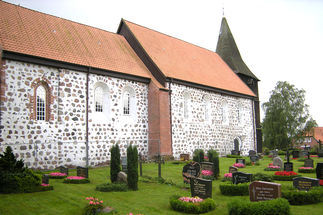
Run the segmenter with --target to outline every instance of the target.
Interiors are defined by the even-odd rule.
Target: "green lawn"
[[[108,182],[109,172],[109,167],[94,168],[89,170],[90,184],[64,184],[62,179],[50,179],[50,184],[54,186],[54,190],[50,191],[34,193],[12,194],[0,194],[0,215],[17,215],[21,214],[28,215],[42,214],[69,215],[81,214],[83,209],[87,202],[84,197],[94,196],[103,200],[105,204],[116,209],[120,215],[125,215],[130,212],[147,215],[164,214],[184,214],[173,211],[169,205],[169,197],[174,194],[186,196],[190,196],[190,190],[186,189],[181,175],[184,163],[175,165],[167,161],[162,167],[162,177],[168,180],[172,180],[177,186],[149,182],[144,178],[140,178],[138,191],[120,192],[113,192],[107,193],[95,191],[96,185]],[[249,202],[249,196],[237,197],[224,196],[220,194],[219,187],[220,180],[213,181],[213,198],[216,202],[218,206],[215,210],[205,214],[228,214],[227,203],[235,199],[244,199]],[[318,214],[322,214],[323,208],[323,202],[305,206],[291,206],[292,215],[301,215],[308,214],[313,215]],[[239,171],[253,173],[262,172],[268,174],[274,174],[274,172],[262,171],[272,160],[266,157],[260,161],[260,166],[249,166]],[[143,175],[154,177],[158,177],[158,167],[156,163],[143,164]],[[236,161],[232,158],[220,158],[220,173],[221,177],[228,172],[229,167]],[[294,161],[294,171],[297,171],[298,167],[302,166],[304,162]],[[316,178],[315,173],[302,173],[302,176]],[[323,158],[313,158],[316,166],[316,162],[323,162]],[[292,184],[292,182],[276,182],[285,185]],[[76,170],[70,170],[70,175],[76,175]]]

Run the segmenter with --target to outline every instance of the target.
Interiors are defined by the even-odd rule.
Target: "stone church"
[[[173,156],[177,160],[182,153],[191,153],[196,149],[215,149],[222,155],[229,154],[235,147],[245,156],[249,150],[261,150],[261,137],[259,116],[258,79],[247,67],[241,57],[225,18],[223,18],[216,52],[211,51],[156,31],[122,19],[116,34],[96,28],[0,1],[0,123],[0,154],[8,145],[12,147],[16,156],[23,159],[28,167],[51,169],[61,165],[74,166],[94,166],[104,164],[110,159],[110,149],[113,144],[119,143],[122,156],[126,156],[126,147],[130,144],[136,145],[143,157],[150,158],[158,154],[164,156]]]

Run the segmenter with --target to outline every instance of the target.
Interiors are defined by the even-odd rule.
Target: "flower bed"
[[[231,166],[233,166],[239,168],[245,168],[245,165],[241,163],[236,163]]]
[[[320,180],[320,186],[323,186],[323,180]]]
[[[213,171],[207,170],[203,170],[201,171],[202,177],[203,179],[214,180]]]
[[[93,215],[97,214],[104,208],[103,204],[103,200],[100,201],[98,198],[90,197],[86,197],[86,201],[87,200],[89,201],[87,205],[84,209],[84,214],[88,215],[92,215],[93,213]]]
[[[204,199],[204,200],[198,197],[181,197],[177,195],[174,195],[170,197],[170,204],[173,210],[182,212],[187,213],[191,213],[196,214],[205,213],[215,209],[216,205],[214,200],[210,198]]]
[[[310,155],[310,157],[316,157],[317,159],[318,155]]]
[[[294,177],[299,177],[301,176],[296,173],[297,172],[290,171],[279,171],[275,172],[275,173],[273,177],[274,180],[285,181],[292,181]]]
[[[232,181],[232,173],[226,173],[225,172],[224,177],[222,181]]]
[[[63,182],[64,183],[80,184],[89,183],[90,181],[89,179],[84,177],[78,176],[70,176],[66,178],[65,178]]]
[[[300,167],[298,170],[299,173],[314,173],[315,172],[315,168],[309,167]]]
[[[54,179],[62,179],[66,177],[67,176],[66,173],[54,172],[53,172],[49,174],[49,178]]]
[[[281,170],[281,167],[279,166],[274,166],[271,162],[268,166],[268,167],[265,168],[264,171],[277,171]]]

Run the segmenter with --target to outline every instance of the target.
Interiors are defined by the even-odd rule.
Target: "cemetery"
[[[17,169],[22,168],[25,175],[35,177],[34,185],[24,188],[29,182],[19,186],[15,191],[3,185],[3,173],[1,180],[1,189],[0,214],[18,214],[22,211],[26,214],[58,214],[85,214],[84,210],[89,214],[118,214],[122,215],[135,214],[243,214],[246,209],[249,214],[320,214],[323,208],[323,158],[306,156],[312,161],[300,161],[296,159],[289,159],[282,155],[272,156],[253,154],[239,158],[219,157],[214,150],[205,151],[197,149],[191,159],[166,160],[162,163],[143,159],[139,156],[136,147],[129,146],[126,158],[121,158],[118,145],[114,145],[111,150],[111,161],[108,166],[89,168],[79,166],[73,167],[60,166],[56,169],[46,171],[32,170],[21,166],[21,161],[11,161]],[[0,165],[2,173],[8,170],[3,169],[3,157],[9,157],[9,152],[5,155],[1,155]],[[264,171],[271,166],[278,166],[277,171]],[[242,164],[243,168],[233,164]],[[257,157],[257,161],[253,163],[254,158]],[[286,162],[293,165],[286,166]]]

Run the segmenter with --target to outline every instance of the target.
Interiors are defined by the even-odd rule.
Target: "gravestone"
[[[231,155],[240,155],[240,152],[235,150],[231,150]]]
[[[210,198],[212,198],[212,182],[211,180],[207,180],[198,178],[193,178],[190,180],[191,196],[193,197],[197,196],[203,199]]]
[[[68,168],[67,168],[63,166],[59,166],[59,169],[60,173],[66,173],[64,174],[68,175]]]
[[[318,157],[323,157],[323,150],[321,149],[319,149],[318,152]]]
[[[292,155],[294,159],[300,158],[299,157],[299,151],[294,151],[296,150],[292,151]]]
[[[317,179],[321,179],[322,181],[323,177],[323,163],[317,163],[316,169],[316,173]]]
[[[184,181],[184,183],[190,183],[190,178],[200,177],[200,173],[201,167],[199,163],[193,161],[193,162],[190,163],[184,166],[182,172],[183,177]]]
[[[273,150],[272,153],[273,156],[272,157],[274,158],[278,156],[278,151],[277,150]]]
[[[274,199],[282,197],[281,196],[281,185],[276,183],[267,182],[259,181],[253,181],[249,186],[249,193],[250,201],[262,201]]]
[[[284,165],[284,171],[293,171],[293,163],[289,162],[285,162]]]
[[[240,158],[236,159],[236,163],[240,163],[246,165],[245,159],[238,159]]]
[[[304,150],[300,152],[300,157],[304,158],[302,157],[308,157],[309,156],[309,152],[305,150]]]
[[[235,184],[244,183],[251,182],[252,178],[252,174],[248,173],[239,172],[236,172],[232,173],[232,183]]]
[[[319,181],[321,180],[312,178],[304,177],[296,177],[298,178],[293,178],[293,186],[299,190],[304,190],[308,191],[309,190],[314,186],[320,186]]]
[[[121,157],[121,161],[122,171],[126,173],[127,173],[127,157]]]
[[[314,168],[314,161],[311,159],[305,159],[304,162],[304,167],[309,167]]]
[[[180,160],[183,161],[188,161],[190,157],[190,155],[188,154],[180,154]]]
[[[214,164],[211,162],[201,162],[200,164],[201,168],[201,172],[203,170],[208,170],[213,172],[214,170]]]
[[[77,176],[82,176],[80,177],[88,178],[88,168],[86,168],[78,166],[77,169]]]
[[[257,155],[256,151],[252,150],[250,150],[249,153],[249,157],[252,156],[256,156]]]
[[[42,183],[45,184],[49,184],[49,174],[43,174],[42,177]]]
[[[252,156],[250,156],[250,161],[253,162],[257,162],[259,159],[260,158],[256,155]]]
[[[127,174],[125,172],[121,171],[117,174],[117,182],[122,183],[127,183]]]
[[[278,156],[274,158],[273,161],[273,165],[275,166],[279,166],[281,169],[283,166],[283,160]]]
[[[239,152],[239,140],[238,139],[234,139],[234,150],[238,152]]]
[[[236,167],[230,166],[229,169],[229,173],[231,173],[238,172],[238,168]]]

